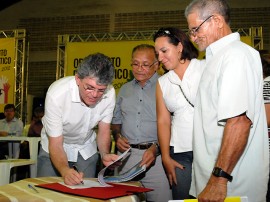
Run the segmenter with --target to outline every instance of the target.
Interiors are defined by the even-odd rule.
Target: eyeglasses
[[[95,92],[100,96],[104,94],[106,92],[107,88],[103,89],[97,89],[91,86],[85,87],[87,86],[82,85],[83,87],[83,88],[87,94]]]
[[[211,15],[203,21],[198,27],[193,28],[188,31],[188,35],[191,36],[195,37],[196,35],[196,34],[204,23],[212,17],[214,16],[212,15]]]
[[[176,39],[179,43],[181,40],[175,35],[171,33],[172,32],[166,29],[162,28],[160,29],[155,33],[154,37],[154,41],[158,38],[162,36],[165,36]]]
[[[149,65],[150,64],[143,64],[137,63],[133,63],[130,65],[134,68],[137,68],[142,67],[143,69],[147,69],[147,70],[151,68],[154,64],[158,62],[159,61],[154,61],[153,63]]]

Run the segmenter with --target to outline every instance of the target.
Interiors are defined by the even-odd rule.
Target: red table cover
[[[152,191],[153,189],[135,186],[132,186],[119,184],[109,183],[114,186],[112,187],[95,187],[80,189],[72,189],[58,183],[50,183],[46,184],[42,184],[36,185],[35,186],[52,190],[64,193],[70,194],[87,197],[101,199],[105,200],[118,197],[130,195],[138,193],[147,192]]]

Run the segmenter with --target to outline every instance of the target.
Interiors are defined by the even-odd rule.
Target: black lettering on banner
[[[1,49],[0,52],[0,56],[7,56],[7,50],[5,49]]]
[[[77,70],[73,70],[73,74],[74,76],[77,72]]]
[[[6,66],[2,67],[1,71],[9,71],[10,70],[10,66]]]
[[[128,70],[126,69],[115,69],[115,79],[128,79]]]
[[[78,68],[79,64],[82,62],[83,58],[75,58],[73,64],[73,66],[75,69]]]
[[[121,61],[120,57],[111,57],[111,60],[115,68],[116,67],[120,67],[121,65]]]
[[[11,64],[11,57],[0,57],[0,64]]]

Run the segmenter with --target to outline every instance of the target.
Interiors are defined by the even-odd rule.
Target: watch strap
[[[214,167],[213,171],[212,172],[213,175],[217,177],[222,177],[227,179],[229,179],[227,180],[231,182],[233,179],[233,177],[231,175],[224,171],[220,168],[218,167]]]

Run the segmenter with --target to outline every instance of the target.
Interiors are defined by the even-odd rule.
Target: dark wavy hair
[[[186,33],[182,31],[182,30],[175,27],[167,27],[165,28],[160,28],[155,34],[153,39],[154,41],[155,42],[157,38],[162,37],[168,37],[169,39],[169,43],[170,43],[176,46],[180,43],[179,42],[183,45],[183,48],[180,60],[186,60],[186,59],[190,60],[198,57],[198,51],[194,45],[190,40]]]
[[[97,80],[97,84],[102,85],[107,85],[112,83],[114,76],[114,66],[109,57],[101,53],[94,53],[96,54],[91,54],[84,58],[82,62],[80,63],[78,67],[77,74],[80,79],[87,77],[95,78]]]

